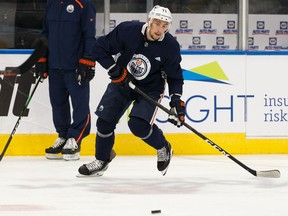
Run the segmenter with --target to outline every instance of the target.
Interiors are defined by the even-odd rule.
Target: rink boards
[[[287,139],[247,139],[244,134],[204,134],[211,140],[231,154],[288,154]],[[44,155],[44,149],[50,146],[56,139],[56,135],[42,134],[44,135],[38,135],[16,134],[13,139],[7,151],[6,155],[25,156],[37,156]],[[220,154],[220,152],[204,141],[195,135],[190,133],[188,134],[166,134],[167,139],[172,145],[175,155],[213,155]],[[148,146],[141,140],[130,134],[118,134],[116,137],[116,141],[114,147],[117,155],[154,155],[156,154],[155,150]],[[81,155],[95,155],[95,134],[92,134],[83,140],[81,148]],[[2,150],[8,138],[8,135],[0,135],[1,144],[0,146]]]
[[[288,153],[288,120],[287,69],[288,52],[284,51],[263,52],[221,51],[183,51],[181,64],[185,81],[183,99],[186,103],[186,122],[230,153],[248,154],[253,153]],[[44,149],[52,144],[56,137],[52,122],[51,107],[49,101],[47,80],[39,85],[30,103],[28,112],[23,116],[7,152],[8,155],[44,155]],[[32,74],[25,74],[25,76],[5,78],[0,76],[0,147],[4,147],[11,132],[25,103],[25,97],[32,89],[35,84],[35,79]],[[168,123],[166,114],[159,110],[155,122],[163,131],[172,145],[176,154],[220,154],[217,150],[185,128],[178,128]],[[109,81],[107,72],[97,63],[95,78],[91,82],[91,97],[90,101],[92,126],[91,133],[83,142],[81,153],[85,155],[93,155],[96,129],[95,123],[97,118],[94,113],[97,105]],[[118,154],[129,155],[144,155],[155,154],[154,150],[132,135],[130,133],[127,123],[129,112],[129,108],[117,126],[115,148]],[[1,50],[0,55],[0,71],[7,66],[16,66],[22,63],[30,54],[32,50],[13,51]],[[168,97],[170,93],[166,92],[162,104],[168,107],[169,101]]]

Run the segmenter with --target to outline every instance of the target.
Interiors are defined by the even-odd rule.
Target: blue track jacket
[[[47,2],[43,26],[43,33],[48,39],[48,59],[49,69],[54,69],[73,70],[77,68],[79,59],[83,56],[91,56],[93,43],[96,41],[95,34],[96,11],[90,0],[48,0]]]

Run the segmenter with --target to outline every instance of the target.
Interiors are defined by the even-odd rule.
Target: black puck
[[[151,213],[154,214],[161,213],[161,210],[151,210]]]

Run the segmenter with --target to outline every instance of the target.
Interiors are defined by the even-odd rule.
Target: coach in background
[[[171,27],[172,17],[168,8],[162,7],[157,5],[149,13],[147,23],[137,22],[124,22],[120,24],[110,33],[97,39],[96,45],[93,50],[95,54],[95,58],[103,67],[107,69],[111,80],[97,108],[96,113],[98,117],[97,121],[96,150],[96,159],[90,163],[82,165],[79,169],[80,176],[101,176],[107,170],[109,162],[115,157],[115,153],[113,149],[115,135],[114,131],[119,120],[131,103],[133,103],[129,117],[128,125],[132,133],[141,139],[157,151],[157,169],[165,176],[173,153],[170,143],[165,138],[162,132],[154,122],[157,108],[142,97],[129,88],[128,82],[132,80],[135,85],[155,100],[158,101],[163,97],[166,80],[167,81],[171,98],[170,106],[174,110],[178,117],[170,115],[169,120],[180,127],[184,121],[185,113],[185,103],[181,100],[183,81],[182,70],[180,64],[181,60],[180,49],[179,45],[175,38],[168,32]]]
[[[65,160],[78,160],[80,156],[80,147],[82,139],[90,134],[90,113],[89,104],[90,90],[89,81],[95,76],[95,62],[92,56],[92,48],[95,41],[95,23],[96,11],[90,0],[48,0],[47,2],[43,25],[43,29],[42,34],[48,38],[48,49],[44,56],[40,59],[36,65],[36,74],[43,79],[48,77],[49,85],[49,94],[52,107],[53,121],[58,137],[53,145],[45,150],[47,159],[55,159],[62,158]],[[72,107],[72,117],[71,114],[70,107]]]

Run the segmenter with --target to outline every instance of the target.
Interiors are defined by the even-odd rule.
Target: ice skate
[[[97,159],[87,164],[83,164],[78,170],[79,174],[78,173],[77,177],[95,177],[102,176],[104,173],[108,168],[110,162],[115,158],[116,154],[114,150],[112,148],[112,152],[111,150],[109,161],[105,161],[97,160]]]
[[[158,150],[157,151],[157,166],[158,170],[162,173],[163,177],[165,175],[168,169],[170,162],[171,159],[173,154],[173,150],[169,142],[167,142],[167,145],[162,148]]]
[[[45,155],[47,159],[61,159],[63,158],[61,152],[66,142],[66,139],[64,138],[58,137],[53,145],[53,146],[50,147],[46,149],[45,150],[46,155]]]
[[[62,150],[63,159],[67,161],[79,160],[80,158],[80,147],[76,142],[74,138],[69,138],[64,146]]]

